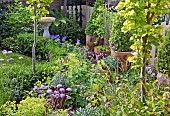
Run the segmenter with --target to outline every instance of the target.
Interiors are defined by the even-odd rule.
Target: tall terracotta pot
[[[103,45],[104,43],[104,39],[98,38],[100,37],[86,35],[86,46],[90,49],[88,50],[92,50],[94,53],[94,47],[99,45]],[[95,44],[96,43],[98,44]]]
[[[130,52],[122,52],[114,51],[112,48],[111,51],[111,55],[114,57],[119,59],[120,61],[119,68],[121,73],[122,72],[127,72],[129,70],[130,66],[130,62],[127,61],[127,60],[129,56],[133,56],[134,55]]]

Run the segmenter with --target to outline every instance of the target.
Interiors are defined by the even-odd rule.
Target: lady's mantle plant
[[[120,10],[119,14],[120,16],[124,16],[126,20],[123,25],[122,30],[124,33],[129,32],[133,33],[130,39],[134,41],[134,43],[131,47],[131,49],[137,51],[135,55],[134,53],[134,56],[128,59],[136,64],[134,67],[137,68],[141,68],[141,95],[142,101],[144,100],[144,96],[142,95],[146,94],[144,87],[146,75],[146,64],[148,59],[150,55],[149,52],[152,49],[151,44],[156,45],[154,46],[159,46],[162,41],[163,41],[162,36],[162,27],[160,26],[155,27],[152,23],[157,22],[157,17],[160,16],[160,17],[163,16],[163,13],[167,12],[167,8],[168,10],[170,6],[170,2],[167,0],[127,0],[120,2],[117,8]]]

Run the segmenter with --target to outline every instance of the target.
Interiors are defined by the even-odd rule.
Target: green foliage
[[[170,28],[169,28],[166,34],[163,44],[159,47],[158,56],[158,67],[159,71],[164,72],[164,70],[167,70],[168,75],[170,75],[170,65],[169,67],[170,61]]]
[[[9,32],[8,32],[10,29],[7,22],[4,20],[8,19],[9,15],[8,12],[9,14],[8,6],[7,8],[7,3],[3,2],[1,3],[0,4],[1,4],[0,9],[0,33],[1,31],[0,36],[0,45],[1,47],[1,43],[2,39],[6,39],[5,38],[10,36]]]
[[[41,36],[37,36],[36,53],[36,59],[39,60],[49,60],[49,54],[52,54],[52,57],[55,58],[64,56],[70,51],[72,46],[68,43],[63,43],[57,42],[53,40],[47,40]],[[34,40],[34,36],[33,34],[25,33],[24,34],[20,34],[15,38],[11,37],[7,38],[2,41],[2,48],[8,50],[12,50],[12,51],[20,53],[25,55],[30,56],[32,55],[32,44]]]
[[[20,33],[31,32],[33,32],[33,20],[31,19],[31,15],[29,11],[26,6],[23,5],[22,2],[16,1],[13,3],[15,4],[8,7],[9,9],[9,18],[5,20],[7,22],[10,29],[8,32],[12,37],[15,36]]]
[[[128,32],[132,33],[132,35],[130,39],[134,41],[134,43],[131,47],[132,50],[134,50],[138,51],[134,56],[129,59],[129,60],[134,62],[136,65],[133,67],[140,67],[145,65],[143,59],[148,58],[149,58],[149,54],[148,54],[151,49],[151,44],[156,45],[154,46],[159,46],[163,39],[162,38],[162,27],[160,26],[155,27],[157,26],[151,25],[155,22],[157,22],[157,18],[162,16],[164,14],[163,13],[167,12],[167,7],[168,9],[170,5],[169,1],[165,0],[145,0],[141,1],[131,0],[127,0],[120,2],[117,7],[120,11],[118,14],[125,17],[126,21],[123,23],[122,32],[126,33]]]
[[[99,46],[98,45],[97,50],[104,51],[110,52],[108,51],[110,51],[110,47],[108,46]]]
[[[85,42],[85,34],[84,29],[82,29],[78,23],[73,19],[68,19],[66,16],[65,18],[62,11],[59,11],[61,12],[54,10],[52,11],[50,11],[49,16],[55,17],[56,19],[56,21],[55,22],[51,24],[50,31],[50,32],[52,35],[56,35],[56,34],[61,36],[62,37],[66,36],[67,38],[66,40],[70,41],[74,43],[76,43],[77,39],[81,40],[82,44],[86,43]]]
[[[34,0],[28,0],[25,2],[29,5],[28,8],[30,12],[33,19],[39,19],[49,13],[47,9],[46,11],[46,7],[50,7],[50,4],[55,0],[38,0],[40,1]],[[36,16],[34,16],[34,5],[36,8]]]
[[[88,23],[85,30],[86,35],[94,36],[98,36],[99,37],[104,38],[105,34],[105,16],[106,10],[104,6],[104,1],[102,0],[97,0],[95,3],[94,8],[89,20],[88,19]]]
[[[124,33],[122,32],[121,29],[123,26],[124,21],[125,23],[125,18],[121,16],[117,15],[117,13],[113,13],[114,15],[111,20],[112,20],[111,22],[112,26],[110,34],[109,42],[112,42],[116,48],[117,51],[121,52],[125,52],[132,51],[130,47],[132,44],[133,43],[130,39],[130,38],[132,34],[128,33],[130,32]]]
[[[21,101],[20,104],[16,105],[15,102],[6,102],[6,105],[5,103],[2,107],[1,105],[1,110],[3,115],[14,116],[12,115],[20,116],[24,116],[22,115],[29,116],[40,116],[44,115],[45,111],[45,99],[43,98],[37,98],[31,97],[27,97],[26,99]]]

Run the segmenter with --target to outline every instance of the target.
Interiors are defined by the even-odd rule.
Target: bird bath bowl
[[[55,21],[55,18],[53,17],[42,17],[39,21],[42,25],[43,23],[44,29],[43,37],[46,37],[44,38],[49,39],[50,38],[49,27],[51,24],[51,23]]]

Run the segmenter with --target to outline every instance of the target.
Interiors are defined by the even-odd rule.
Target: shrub
[[[66,18],[68,17],[64,17],[62,12],[54,11],[50,11],[49,17],[50,16],[52,16],[56,18],[56,22],[51,24],[50,31],[51,34],[57,34],[61,36],[62,37],[66,36],[68,38],[66,39],[74,43],[75,43],[77,39],[80,39],[84,45],[85,41],[85,34],[84,29],[80,27],[80,25],[75,21],[77,20],[71,19]],[[55,15],[57,14],[58,16]]]
[[[0,33],[1,31],[0,36],[0,47],[1,45],[1,41],[7,37],[9,37],[10,36],[9,31],[10,29],[7,22],[4,20],[8,19],[9,15],[9,13],[8,15],[9,11],[7,7],[7,3],[2,3],[4,2],[0,3],[1,4],[0,7]]]
[[[116,50],[121,52],[126,51],[131,51],[130,46],[131,46],[133,42],[131,41],[130,40],[131,34],[127,32],[128,33],[123,33],[121,30],[122,27],[125,20],[124,17],[118,16],[116,13],[112,20],[112,29],[111,29],[109,42],[112,42],[116,48]]]
[[[3,115],[7,115],[12,116],[10,115],[22,116],[24,115],[29,116],[27,115],[32,116],[40,116],[44,115],[45,111],[45,99],[43,98],[37,98],[31,97],[27,97],[26,99],[21,101],[20,104],[16,105],[15,102],[8,102],[2,106],[0,110],[1,110]]]
[[[159,47],[158,56],[158,69],[162,72],[164,71],[162,70],[167,70],[168,75],[170,76],[170,65],[169,67],[170,61],[170,28],[169,28],[166,35],[163,43],[162,46]]]

